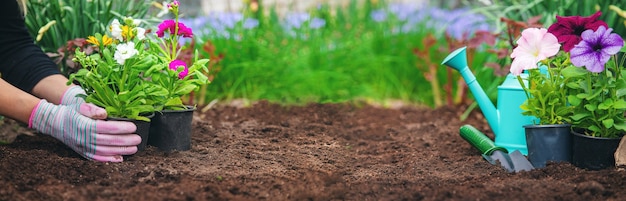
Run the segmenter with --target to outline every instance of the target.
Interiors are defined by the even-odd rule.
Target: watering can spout
[[[489,125],[493,131],[495,135],[498,135],[499,127],[499,116],[495,106],[483,90],[468,66],[467,61],[466,47],[462,47],[454,51],[447,56],[442,63],[442,64],[452,68],[458,71],[464,79],[469,88],[478,104]]]

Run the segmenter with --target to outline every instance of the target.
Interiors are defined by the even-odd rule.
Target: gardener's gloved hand
[[[60,105],[72,106],[74,110],[78,111],[82,114],[93,119],[105,119],[107,116],[106,110],[103,108],[97,106],[90,103],[86,104],[81,104],[86,102],[83,97],[78,97],[79,94],[86,95],[85,91],[79,86],[73,85],[65,91],[60,101]]]
[[[94,120],[85,115],[93,115],[92,107],[84,103],[78,106],[70,105],[55,105],[42,99],[32,112],[29,121],[29,128],[33,128],[45,134],[48,134],[59,140],[87,159],[106,162],[123,162],[123,155],[129,155],[137,152],[137,146],[141,141],[140,135],[134,134],[136,126],[130,122]],[[80,108],[78,112],[71,108]]]

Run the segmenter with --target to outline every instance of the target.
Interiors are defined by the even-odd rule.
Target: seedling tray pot
[[[528,125],[524,126],[525,129],[526,139],[528,150],[528,157],[530,161],[535,168],[544,168],[547,162],[571,162],[572,140],[572,136],[570,133],[571,125],[567,124],[553,124],[551,125]]]
[[[572,164],[580,168],[591,170],[596,170],[605,169],[611,167],[615,167],[615,159],[614,154],[622,138],[609,138],[588,136],[572,130],[572,132]]]
[[[161,151],[169,152],[177,150],[179,151],[183,151],[191,149],[191,140],[193,112],[197,109],[192,106],[187,106],[187,109],[183,110],[165,110],[155,113],[155,116],[151,119],[150,136],[148,143],[149,145],[157,147]]]

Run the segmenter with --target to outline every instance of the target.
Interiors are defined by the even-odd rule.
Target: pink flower
[[[537,63],[540,61],[557,54],[561,46],[556,37],[552,34],[547,32],[547,29],[543,28],[528,28],[523,31],[521,38],[517,42],[518,46],[513,51],[510,57],[515,59],[512,61],[510,72],[514,75],[519,75],[523,70],[537,68]]]
[[[169,69],[174,71],[178,71],[178,69],[182,67],[183,69],[184,70],[180,71],[179,76],[178,74],[179,79],[184,79],[188,74],[188,68],[186,63],[180,60],[172,60],[169,65]]]
[[[156,32],[157,36],[161,38],[162,38],[167,30],[169,34],[173,34],[175,32],[176,28],[176,23],[175,21],[170,19],[171,20],[165,20],[161,23],[158,25],[158,29]],[[178,25],[178,35],[181,36],[188,38],[191,38],[193,35],[192,29],[185,26],[183,23],[179,22]]]

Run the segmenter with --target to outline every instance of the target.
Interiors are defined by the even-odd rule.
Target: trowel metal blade
[[[514,170],[515,172],[524,171],[529,171],[535,168],[533,166],[530,162],[519,150],[515,150],[514,152],[508,154],[512,163],[513,163]]]
[[[530,171],[534,168],[527,158],[523,155],[517,150],[509,154],[502,151],[497,150],[490,155],[483,155],[484,158],[492,164],[496,165],[499,164],[505,169],[509,172]]]
[[[510,159],[506,153],[498,150],[495,150],[491,155],[487,155],[483,154],[483,157],[489,162],[494,165],[498,165],[498,164],[508,171],[509,172],[513,172],[514,170],[513,164]]]

